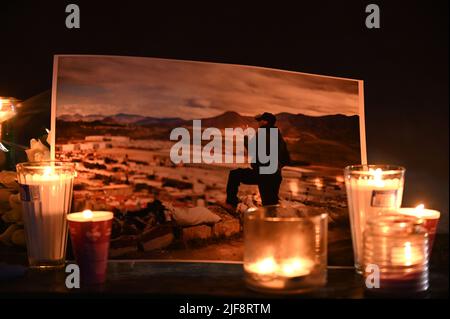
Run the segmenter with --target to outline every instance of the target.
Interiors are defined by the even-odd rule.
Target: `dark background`
[[[386,163],[404,165],[407,169],[404,206],[414,206],[421,202],[444,213],[439,229],[448,233],[448,118],[449,112],[448,89],[448,61],[449,1],[305,1],[293,6],[273,1],[265,5],[260,3],[244,6],[240,3],[211,1],[207,3],[169,1],[163,6],[155,6],[143,1],[75,1],[49,2],[2,1],[0,5],[0,96],[13,96],[23,100],[51,88],[53,54],[104,54],[161,57],[263,66],[312,73],[360,79],[365,81],[366,128],[369,163]],[[66,29],[65,24],[65,6],[70,3],[79,4],[81,11],[81,29]],[[365,24],[365,6],[371,3],[379,4],[381,11],[381,29],[366,29]]]

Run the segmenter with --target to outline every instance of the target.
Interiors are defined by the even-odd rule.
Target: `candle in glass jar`
[[[369,222],[364,234],[364,261],[366,273],[366,278],[371,275],[371,266],[376,265],[379,270],[379,287],[375,288],[371,287],[367,287],[371,292],[378,293],[386,293],[393,294],[400,293],[405,294],[421,292],[428,289],[428,236],[425,229],[422,225],[422,220],[409,216],[398,214],[383,214],[373,219]]]
[[[308,207],[291,207],[268,206],[250,210],[245,213],[244,224],[244,270],[246,283],[249,288],[262,292],[288,294],[306,292],[323,286],[326,282],[326,274],[327,254],[326,250],[327,234],[327,215],[321,209]]]
[[[363,234],[367,221],[379,214],[380,210],[400,207],[403,195],[404,173],[404,169],[400,167],[368,165],[361,165],[359,166],[350,166],[345,169],[345,180],[351,226],[353,244],[355,260],[355,265],[357,272],[362,273],[363,245]]]
[[[20,187],[20,193],[23,209],[23,215],[27,236],[27,247],[30,265],[32,267],[44,267],[63,263],[64,261],[67,238],[67,228],[66,215],[70,210],[73,184],[73,180],[75,176],[74,164],[61,162],[37,162],[17,164],[18,180]]]
[[[423,220],[423,226],[426,228],[428,235],[429,252],[431,253],[433,245],[438,223],[440,218],[440,212],[436,210],[429,209],[425,209],[425,205],[421,204],[414,208],[401,208],[395,211],[401,214],[412,216]]]

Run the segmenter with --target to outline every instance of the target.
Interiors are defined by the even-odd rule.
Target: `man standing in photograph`
[[[231,211],[235,210],[239,201],[237,197],[238,191],[240,184],[257,185],[259,190],[263,206],[271,205],[275,205],[279,203],[279,191],[282,180],[282,168],[290,163],[290,156],[285,142],[279,130],[276,126],[276,117],[271,113],[266,112],[255,117],[259,128],[265,130],[266,144],[266,153],[271,155],[270,142],[271,135],[269,130],[274,128],[278,131],[277,148],[278,154],[275,173],[265,174],[259,168],[270,165],[261,163],[259,156],[256,156],[256,161],[251,164],[251,168],[240,168],[230,171],[227,184],[227,191],[226,208]],[[254,138],[257,146],[258,144],[258,133]],[[246,137],[245,144],[247,151],[249,142]],[[259,154],[256,148],[256,154]]]

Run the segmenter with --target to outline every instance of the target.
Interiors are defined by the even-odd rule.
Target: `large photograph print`
[[[110,254],[110,258],[141,258],[152,259],[241,261],[243,256],[242,217],[246,209],[277,201],[282,205],[317,206],[329,215],[329,264],[338,264],[347,259],[346,264],[352,265],[351,256],[342,256],[341,252],[351,247],[349,219],[343,175],[344,166],[365,162],[366,155],[365,144],[362,81],[246,66],[150,58],[102,56],[55,56],[52,108],[53,154],[57,158],[76,162],[78,174],[74,188],[73,210],[80,211],[85,209],[114,211],[114,216]],[[210,141],[202,139],[200,145],[193,143],[196,128],[202,132],[211,127],[224,146],[227,140],[226,129],[266,127],[277,127],[286,160],[275,179],[261,183],[253,164],[221,161],[229,150],[217,147],[221,152],[214,162],[194,161],[174,162],[171,151],[181,143],[191,159],[201,155]],[[189,132],[188,141],[171,137],[171,132]],[[237,157],[239,152],[248,152],[237,147],[238,139],[230,143],[237,143],[231,155]]]

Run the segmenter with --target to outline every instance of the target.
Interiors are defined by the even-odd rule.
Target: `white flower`
[[[25,151],[27,155],[29,161],[41,161],[50,160],[50,152],[48,148],[39,140],[33,139],[31,139],[30,144],[30,149],[29,149]]]

